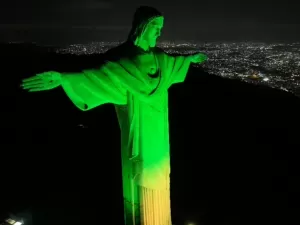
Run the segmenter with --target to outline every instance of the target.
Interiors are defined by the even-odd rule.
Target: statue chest
[[[159,84],[160,78],[160,71],[159,64],[157,58],[153,53],[145,53],[147,54],[139,55],[134,60],[136,64],[140,71],[147,76],[146,79],[148,80],[149,84],[153,85],[153,87],[155,87]]]

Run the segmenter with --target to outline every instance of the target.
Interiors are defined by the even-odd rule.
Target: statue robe
[[[82,74],[64,76],[62,87],[73,103],[81,110],[89,110],[106,103],[111,103],[115,105],[121,131],[121,140],[123,187],[125,214],[125,223],[129,225],[133,224],[154,225],[171,225],[170,201],[170,165],[168,111],[168,89],[172,84],[184,81],[191,62],[184,56],[171,56],[158,48],[154,49],[161,73],[157,82],[153,82],[153,78],[142,72],[142,65],[138,65],[135,60],[140,56],[133,51],[134,47],[126,43],[108,52],[107,61],[97,69],[84,70]]]

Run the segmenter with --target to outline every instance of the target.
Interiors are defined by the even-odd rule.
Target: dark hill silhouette
[[[299,199],[297,179],[299,172],[297,168],[297,155],[299,131],[300,99],[291,94],[267,87],[253,85],[236,80],[227,79],[209,74],[196,67],[191,67],[185,83],[174,85],[170,90],[170,125],[172,164],[172,186],[174,223],[179,224],[188,218],[192,218],[205,224],[215,224],[226,220],[230,224],[286,224],[299,221],[298,209],[294,207]],[[22,174],[31,174],[26,177],[33,193],[29,199],[24,190],[20,190],[19,197],[25,196],[24,204],[31,199],[38,199],[33,203],[37,209],[36,218],[46,224],[52,224],[72,218],[70,224],[78,222],[78,216],[87,212],[94,219],[109,212],[113,207],[119,214],[122,222],[122,206],[116,206],[116,202],[121,202],[121,183],[119,145],[119,130],[113,107],[106,105],[87,112],[80,112],[67,98],[61,89],[37,94],[23,92],[18,85],[23,78],[45,71],[75,72],[87,68],[99,66],[103,60],[103,55],[78,56],[70,55],[62,55],[24,48],[22,52],[15,46],[6,47],[0,51],[8,54],[2,56],[2,86],[1,91],[2,107],[1,111],[2,125],[2,149],[8,154],[13,151],[15,160],[22,158]],[[115,197],[110,201],[103,201],[104,194]],[[107,163],[111,163],[113,167],[103,174]],[[92,206],[96,202],[105,202],[105,209],[100,209],[103,203]],[[58,201],[61,206],[60,211],[54,207]],[[88,129],[79,128],[77,124],[84,124]],[[79,203],[73,195],[81,196]],[[289,197],[289,193],[293,193],[293,198]],[[103,180],[109,185],[102,185]],[[37,194],[39,189],[43,194]]]

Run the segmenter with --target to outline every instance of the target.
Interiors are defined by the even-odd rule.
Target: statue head
[[[156,9],[152,7],[146,6],[140,6],[135,12],[132,24],[132,28],[129,34],[128,39],[130,41],[134,43],[134,45],[138,46],[145,50],[148,50],[156,46],[157,38],[161,35],[161,31],[163,27],[164,19],[163,15]]]

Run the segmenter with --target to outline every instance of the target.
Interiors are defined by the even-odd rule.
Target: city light
[[[10,218],[9,218],[5,220],[6,221],[0,224],[3,225],[21,225],[24,223],[22,221],[18,221],[14,219]]]
[[[204,63],[199,65],[195,64],[194,67],[199,67],[204,71],[208,73],[230,79],[238,79],[248,83],[267,86],[296,94],[299,94],[300,78],[300,53],[298,49],[300,49],[300,43],[282,44],[272,44],[247,42],[217,43],[204,43],[172,42],[158,42],[158,47],[162,48],[166,52],[170,54],[192,54],[198,52],[203,52],[208,56],[208,60]],[[71,45],[65,48],[57,49],[56,53],[63,54],[86,55],[104,53],[111,48],[118,46],[121,42],[95,42],[88,44]]]
[[[18,221],[13,224],[15,225],[22,225],[23,223]]]

